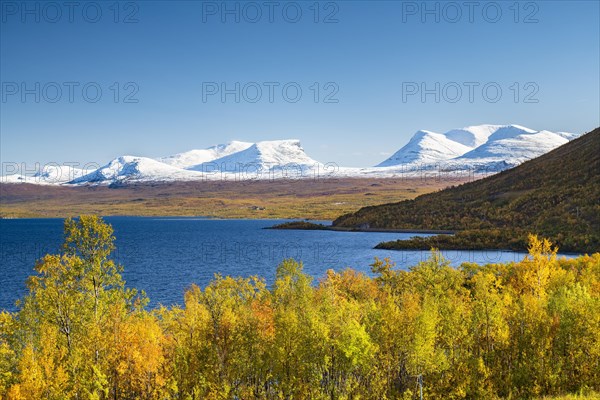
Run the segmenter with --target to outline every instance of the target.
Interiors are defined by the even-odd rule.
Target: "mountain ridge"
[[[254,143],[237,141],[156,158],[137,156],[119,156],[91,172],[66,168],[45,169],[33,175],[13,175],[1,177],[3,183],[27,183],[73,185],[109,185],[114,183],[125,184],[136,182],[165,182],[207,180],[245,180],[291,178],[338,177],[368,177],[379,178],[388,177],[417,176],[434,168],[444,172],[473,173],[479,177],[515,166],[529,159],[534,158],[567,142],[578,135],[564,132],[537,131],[517,125],[495,125],[485,124],[450,130],[443,134],[425,130],[417,131],[406,144],[390,157],[374,167],[364,168],[339,167],[333,163],[324,164],[308,156],[297,139],[262,141]]]
[[[376,166],[386,167],[409,164],[417,162],[423,163],[444,162],[458,166],[471,166],[475,163],[504,161],[509,166],[514,166],[543,154],[565,143],[578,135],[562,132],[557,133],[545,130],[538,131],[518,125],[499,125],[483,124],[448,131],[444,133],[438,133],[430,131],[418,131],[408,143],[386,160]]]
[[[308,156],[302,147],[299,139],[289,139],[285,140],[263,141],[255,143],[240,151],[232,153],[205,163],[200,164],[188,169],[200,171],[204,171],[208,168],[213,167],[222,172],[236,172],[240,166],[249,166],[257,168],[264,168],[268,169],[293,165],[308,167],[312,167],[320,163]]]
[[[589,252],[600,251],[600,127],[537,158],[527,161],[516,167],[479,180],[433,193],[422,195],[413,200],[362,208],[356,212],[341,216],[333,222],[334,227],[349,228],[415,229],[455,230],[456,235],[387,243],[379,247],[388,249],[437,247],[461,249],[486,248],[505,248],[525,250],[527,232],[535,233],[550,238],[564,251],[580,251]]]
[[[237,141],[232,141],[226,144],[220,144],[203,149],[196,149],[168,156],[158,158],[157,161],[173,166],[185,169],[192,168],[203,163],[209,162],[236,152],[245,150],[254,143]]]

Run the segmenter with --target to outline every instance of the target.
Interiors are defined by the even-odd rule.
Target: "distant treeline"
[[[329,228],[323,224],[315,223],[307,221],[289,221],[291,222],[286,222],[275,225],[266,229],[280,229],[284,230],[288,229],[293,230],[328,230]]]
[[[148,309],[145,295],[125,287],[120,268],[110,260],[114,240],[112,228],[97,217],[85,216],[65,222],[65,241],[61,254],[45,256],[36,266],[37,274],[28,280],[29,294],[22,300],[16,313],[0,312],[0,399],[414,399],[421,380],[425,399],[467,399],[524,398],[600,390],[600,254],[560,260],[548,240],[529,237],[529,255],[522,262],[481,266],[469,263],[454,269],[434,250],[430,259],[402,272],[386,260],[375,260],[372,266],[373,278],[352,270],[330,271],[316,283],[295,260],[286,260],[277,267],[275,284],[268,287],[263,279],[216,276],[205,289],[192,285],[185,293],[184,307]]]
[[[526,250],[529,245],[528,233],[517,230],[489,229],[487,230],[471,230],[459,231],[452,235],[447,234],[423,237],[416,236],[409,239],[399,240],[379,243],[375,248],[379,249],[396,250],[425,250],[433,248],[448,250],[489,250],[496,249],[520,251]]]

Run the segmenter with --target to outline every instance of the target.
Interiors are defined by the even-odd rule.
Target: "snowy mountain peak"
[[[377,166],[386,167],[400,165],[422,163],[448,162],[466,164],[466,163],[479,165],[490,162],[496,165],[514,166],[524,161],[541,155],[573,139],[579,135],[562,132],[538,131],[519,125],[503,125],[483,124],[451,130],[443,134],[422,130],[415,133],[408,143],[391,157]]]
[[[252,168],[269,169],[290,165],[312,166],[318,164],[318,162],[309,157],[304,151],[299,140],[295,139],[283,140],[263,141],[253,144],[246,149],[190,168],[192,170],[201,171],[212,170],[216,169],[222,171],[235,171],[242,167],[252,166]]]
[[[526,135],[535,134],[539,132],[528,128],[517,125],[508,125],[506,126],[502,126],[495,130],[488,138],[488,142],[491,141],[506,139],[516,137],[520,135]]]
[[[428,163],[455,158],[469,151],[469,147],[448,138],[442,134],[424,130],[419,130],[411,139],[408,143],[389,158],[376,166],[379,167],[386,167],[404,164],[415,163]]]
[[[54,165],[50,164],[44,166],[41,170],[33,175],[33,177],[39,179],[51,182],[67,182],[78,177],[83,175],[85,171],[83,169],[75,168],[71,166],[63,165]]]
[[[456,161],[462,162],[474,160],[480,163],[498,161],[504,162],[511,166],[517,165],[527,160],[537,157],[558,147],[566,143],[579,135],[564,133],[556,133],[544,130],[540,131],[536,131],[513,125],[514,126],[504,127],[499,129],[489,137],[487,142],[480,146],[466,153]]]
[[[164,157],[158,159],[158,161],[172,166],[185,169],[193,167],[203,163],[209,162],[227,155],[244,150],[251,146],[252,143],[237,141],[232,141],[227,144],[221,144],[204,149],[197,149]]]
[[[427,130],[419,130],[414,134],[412,139],[416,139],[424,137],[430,135],[439,135],[439,133]]]
[[[2,177],[2,182],[7,183],[22,183],[45,184],[59,184],[66,183],[80,177],[88,172],[87,170],[76,168],[68,165],[48,164],[41,167],[41,169],[32,175],[25,175],[17,174],[5,176]]]
[[[451,130],[445,133],[445,136],[451,140],[453,140],[471,148],[474,148],[484,143],[488,140],[489,136],[503,126],[499,125],[479,125],[477,126],[470,126],[459,129]]]
[[[118,157],[99,169],[75,179],[70,182],[74,184],[83,183],[117,182],[130,180],[145,181],[179,180],[189,178],[193,178],[193,174],[188,171],[166,164],[150,158],[126,155]]]

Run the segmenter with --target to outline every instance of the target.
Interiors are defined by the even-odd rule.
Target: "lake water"
[[[278,262],[290,257],[303,261],[305,271],[318,279],[329,269],[341,270],[348,267],[369,273],[374,257],[389,257],[401,268],[407,268],[428,257],[429,251],[393,251],[372,249],[379,242],[411,237],[417,234],[399,233],[275,230],[261,229],[285,221],[279,220],[221,220],[193,218],[108,217],[106,221],[114,226],[117,249],[113,258],[125,267],[124,276],[127,286],[145,290],[153,305],[160,303],[165,305],[182,304],[184,290],[193,283],[204,286],[219,272],[224,275],[241,276],[260,275],[272,283]],[[35,262],[45,254],[57,252],[62,242],[63,219],[0,219],[0,309],[15,310],[14,302],[26,293],[26,278],[33,273]],[[443,251],[444,255],[456,266],[463,262],[485,263],[521,260],[525,254],[505,251]]]

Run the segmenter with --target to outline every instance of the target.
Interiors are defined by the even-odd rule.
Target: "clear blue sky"
[[[600,126],[600,10],[598,1],[550,1],[528,2],[482,2],[472,11],[462,3],[427,2],[434,14],[427,14],[420,2],[339,1],[319,3],[317,17],[313,1],[273,5],[273,16],[262,0],[253,4],[230,2],[225,6],[232,10],[239,6],[239,23],[233,13],[221,15],[223,2],[118,2],[118,15],[113,2],[82,2],[72,11],[59,0],[59,10],[40,2],[23,3],[2,1],[0,66],[2,86],[0,155],[2,162],[105,162],[124,153],[156,157],[234,140],[254,141],[287,138],[300,138],[307,153],[317,160],[348,166],[371,166],[402,146],[418,128],[439,131],[481,123],[514,123],[537,129],[583,132]],[[422,101],[420,94],[407,95],[412,83],[424,83],[432,90],[440,82],[440,102],[431,93]],[[240,82],[240,103],[236,103],[234,94],[210,96],[211,82],[233,89]],[[497,85],[503,90],[502,96],[495,104],[485,99],[481,87],[493,82],[487,98],[494,99]],[[298,85],[303,95],[296,103],[286,100],[281,88],[288,83],[288,100],[293,100]],[[85,100],[82,87],[88,83],[87,100],[94,100],[96,86],[102,90],[102,97],[95,103]],[[125,103],[126,95],[137,89],[137,103]],[[477,82],[471,103],[466,82]],[[266,82],[276,82],[271,103]],[[323,101],[336,89],[337,104]],[[262,87],[262,97],[254,102],[257,85]],[[456,85],[463,87],[462,97],[457,99]],[[75,84],[71,103],[68,87]],[[112,83],[119,82],[119,92],[115,103],[116,88]],[[298,8],[303,15],[293,24]],[[314,82],[320,89],[316,103]],[[22,97],[23,88],[33,91]],[[258,17],[255,5],[262,7]],[[62,87],[60,97],[55,86]]]

